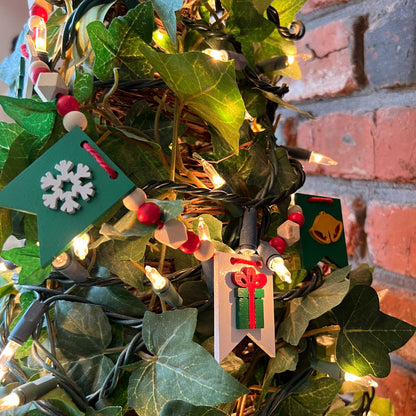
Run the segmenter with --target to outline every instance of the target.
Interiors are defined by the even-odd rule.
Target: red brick
[[[360,88],[354,77],[354,68],[352,56],[352,51],[354,42],[352,29],[340,20],[307,32],[301,40],[296,43],[298,54],[307,54],[312,55],[312,58],[306,61],[300,60],[299,64],[303,77],[299,80],[287,80],[290,90],[286,97],[287,100],[294,101],[309,99],[319,96],[324,96],[331,97],[349,94]]]
[[[375,174],[377,179],[389,181],[402,182],[414,182],[416,179],[416,145],[414,140],[414,136],[416,129],[416,109],[405,107],[396,107],[392,108],[380,109],[376,113],[375,154]]]
[[[416,326],[416,294],[407,292],[407,291],[395,289],[382,285],[376,282],[374,286],[379,295],[380,303],[380,310],[384,313],[402,320],[412,325]],[[416,335],[414,335],[404,346],[394,352],[403,358],[408,361],[416,364]]]
[[[390,399],[394,406],[395,410],[395,415],[400,416],[416,416],[416,374],[400,367],[393,367],[389,376],[384,379],[377,379],[379,386],[376,390],[377,396]]]
[[[314,120],[307,121],[301,124],[298,130],[298,146],[323,154],[332,158],[338,162],[338,166],[326,166],[304,163],[305,171],[310,174],[319,174],[349,178],[364,179],[372,179],[374,175],[374,145],[373,136],[375,128],[372,117],[372,113],[360,114],[349,114],[333,113],[328,115],[320,117]]]
[[[366,211],[366,207],[365,202],[358,198],[356,198],[341,196],[342,209],[343,223],[346,242],[347,252],[348,256],[353,257],[358,261],[365,256],[366,244],[366,237],[364,231],[364,226]]]
[[[345,3],[349,1],[350,0],[308,0],[300,11],[304,14],[308,14],[322,8],[328,7],[339,3]]]
[[[407,276],[416,277],[416,207],[404,207],[396,205],[387,205],[376,202],[369,205],[365,227],[367,238],[369,252],[372,256],[373,263],[387,270]]]

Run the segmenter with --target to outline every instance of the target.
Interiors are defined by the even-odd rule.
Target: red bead
[[[38,16],[44,19],[45,23],[48,19],[48,12],[42,7],[35,4],[30,8],[29,13],[29,15],[32,16]]]
[[[182,244],[179,248],[182,251],[187,254],[191,254],[198,250],[200,246],[200,240],[198,236],[198,235],[191,231],[187,231],[187,236],[188,238],[186,242]]]
[[[305,218],[304,215],[299,212],[293,212],[288,216],[288,220],[292,221],[296,223],[301,227],[303,226],[305,222]]]
[[[284,240],[280,237],[275,237],[269,241],[269,243],[273,248],[279,252],[279,254],[283,254],[285,252],[286,248],[286,244]]]
[[[29,55],[26,44],[21,44],[20,47],[21,53],[23,57],[27,59],[28,57],[29,59]]]
[[[74,97],[70,95],[63,95],[58,98],[56,105],[57,111],[61,116],[65,116],[68,113],[72,111],[78,111],[79,109],[79,104],[75,97]]]
[[[146,225],[152,225],[158,223],[161,216],[161,210],[159,206],[155,203],[151,202],[146,202],[140,206],[137,212],[137,217],[140,222]]]
[[[41,73],[46,73],[51,71],[47,68],[43,67],[38,66],[40,67],[34,67],[30,72],[30,78],[33,84],[35,85],[37,81],[40,74]]]

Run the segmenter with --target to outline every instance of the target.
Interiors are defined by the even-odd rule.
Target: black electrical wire
[[[287,292],[283,293],[279,293],[274,295],[274,299],[281,302],[286,302],[299,297],[303,297],[307,295],[322,285],[323,281],[323,273],[320,267],[316,266],[309,272],[307,277],[310,281],[302,286],[293,289]]]
[[[304,36],[305,32],[305,26],[301,21],[297,19],[293,20],[289,28],[282,26],[281,27],[279,15],[277,11],[273,6],[269,6],[266,11],[268,19],[273,23],[274,23],[278,30],[281,35],[285,38],[291,40],[299,40]]]
[[[33,401],[32,404],[43,414],[47,416],[66,416],[65,414],[61,412],[47,400],[36,400],[38,401]]]

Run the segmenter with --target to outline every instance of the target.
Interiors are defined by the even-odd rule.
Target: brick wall
[[[416,51],[416,33],[415,29],[416,3],[412,0],[309,0],[297,17],[306,24],[306,36],[297,43],[298,53],[308,53],[313,57],[308,61],[300,63],[303,75],[301,80],[290,82],[290,91],[286,98],[300,109],[310,113],[316,118],[312,121],[296,113],[283,110],[278,136],[284,143],[309,149],[330,156],[339,162],[335,168],[304,164],[308,177],[302,192],[341,197],[350,263],[354,265],[366,262],[375,267],[375,286],[380,294],[382,311],[416,325]],[[393,368],[389,377],[379,381],[378,395],[392,400],[396,408],[396,415],[416,416],[416,335],[408,344],[392,355]]]

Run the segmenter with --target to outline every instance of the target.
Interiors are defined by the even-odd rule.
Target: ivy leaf
[[[175,400],[169,402],[164,405],[161,412],[158,416],[170,416],[174,415],[189,416],[226,416],[227,414],[217,409],[212,407],[200,406],[195,406],[189,403],[179,400]]]
[[[10,209],[0,208],[0,247],[2,247],[7,238],[11,235],[12,231],[12,222],[11,213]]]
[[[109,125],[108,129],[113,132],[118,132],[125,136],[129,138],[146,144],[151,147],[157,151],[161,149],[160,145],[146,137],[145,136],[140,130],[136,129],[133,127],[128,126],[110,127]]]
[[[20,136],[24,132],[25,132],[23,128],[16,124],[8,123],[4,122],[0,122],[0,171],[2,170],[7,159],[10,148],[15,139]]]
[[[123,287],[113,286],[115,287],[104,287],[96,286],[91,288],[90,288],[86,297],[88,299],[99,305],[105,306],[118,312],[118,313],[134,317],[142,317],[147,309],[140,299],[135,296]]]
[[[386,377],[390,371],[390,359],[388,354],[404,345],[415,332],[415,327],[403,321],[380,312],[378,294],[373,288],[363,285],[358,285],[351,290],[340,305],[333,310],[341,329],[338,337],[336,351],[337,361],[343,370],[359,376],[364,376],[370,374],[378,378]]]
[[[306,1],[307,0],[274,0],[271,5],[273,7],[278,11],[279,15],[280,25],[283,26],[288,27],[294,19],[296,15],[300,10]]]
[[[95,56],[92,51],[90,37],[89,39],[87,27],[91,22],[103,22],[107,13],[116,1],[115,0],[91,8],[85,13],[83,15],[77,24],[77,35],[73,44],[73,56],[75,65],[82,64],[84,71],[88,73],[92,71]]]
[[[129,405],[135,409],[139,416],[148,416],[159,414],[163,406],[171,400],[182,400],[197,406],[209,406],[224,402],[229,402],[246,393],[247,389],[226,373],[208,352],[202,347],[192,341],[196,324],[197,312],[194,308],[167,312],[157,315],[146,311],[143,321],[143,339],[149,352],[155,356],[148,361],[143,361],[130,377],[129,390]]]
[[[4,251],[0,254],[3,258],[12,262],[17,265],[22,267],[18,279],[18,283],[28,285],[40,285],[48,276],[51,271],[51,267],[50,265],[44,268],[40,267],[39,248],[36,244],[29,244],[23,247],[14,248],[10,250]]]
[[[184,0],[151,0],[158,15],[162,21],[165,28],[168,34],[172,44],[176,44],[176,17],[175,12],[181,8]]]
[[[66,22],[67,16],[62,8],[58,8],[49,15],[46,25],[47,31],[47,50],[49,56],[53,56],[57,46],[57,42],[59,38],[59,34],[61,30],[61,26]]]
[[[111,78],[113,74],[113,68],[120,67],[120,75],[125,78],[131,78],[144,77],[150,73],[150,68],[140,51],[140,46],[146,41],[150,42],[152,36],[153,26],[153,8],[151,2],[145,2],[140,4],[135,8],[130,10],[125,16],[119,17],[114,19],[107,30],[103,23],[95,21],[88,24],[87,29],[92,47],[95,53],[94,74],[102,80],[107,80]]]
[[[29,133],[42,139],[50,135],[53,128],[56,116],[57,115],[55,102],[40,102],[33,99],[21,99],[10,97],[0,96],[0,104],[7,115],[13,119],[19,125]]]
[[[97,251],[97,263],[102,266],[108,269],[119,277],[123,282],[140,290],[143,290],[142,282],[143,274],[130,260],[141,263],[143,259],[147,243],[151,235],[149,235],[144,237],[131,239],[124,241],[111,241],[100,246]]]
[[[329,378],[321,378],[310,383],[305,383],[293,393],[288,396],[283,402],[282,401],[273,415],[278,416],[322,416],[329,407],[332,401],[342,386],[342,382],[337,381]]]
[[[105,350],[111,341],[111,326],[106,316],[100,306],[86,304],[76,302],[58,301],[55,306],[56,334],[56,341],[57,345],[67,357],[73,357],[79,359],[79,356],[88,356],[100,354]]]
[[[276,374],[282,373],[286,371],[295,371],[298,361],[298,352],[292,345],[288,345],[283,347],[276,350],[276,356],[270,359],[267,367],[264,381],[263,385],[267,386],[270,384],[271,380],[274,376]]]
[[[122,416],[123,412],[123,408],[119,406],[111,406],[100,410],[96,410],[92,408],[88,408],[86,412],[86,416]]]
[[[293,299],[288,304],[285,317],[279,327],[277,335],[292,345],[298,344],[308,325],[310,320],[317,318],[336,306],[343,300],[349,289],[349,282],[346,278],[350,268],[345,267],[330,274],[319,288],[310,293],[306,297]]]
[[[76,75],[73,90],[73,94],[76,99],[80,102],[87,101],[90,97],[93,91],[93,75],[86,73],[82,73],[76,72]]]
[[[187,106],[219,132],[223,140],[231,147],[234,152],[238,154],[239,136],[239,129],[244,120],[245,112],[244,104],[235,80],[234,65],[232,61],[226,62],[215,61],[206,54],[199,52],[190,52],[178,54],[166,54],[156,52],[146,46],[142,46],[141,50],[144,55],[179,99],[183,105]]]

